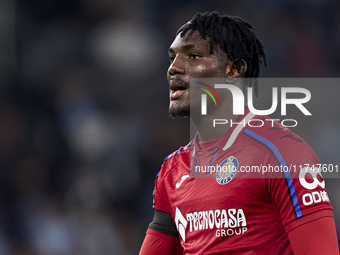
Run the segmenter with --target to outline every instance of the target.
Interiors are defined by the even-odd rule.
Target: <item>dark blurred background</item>
[[[84,255],[137,254],[148,224],[153,219],[152,194],[154,178],[166,156],[189,141],[189,121],[184,119],[172,119],[168,117],[168,90],[165,76],[169,63],[167,51],[179,26],[191,19],[196,12],[217,10],[221,13],[239,16],[249,21],[256,27],[255,31],[264,44],[268,59],[268,68],[262,72],[262,77],[338,77],[340,68],[340,2],[336,0],[271,0],[233,1],[221,0],[203,1],[181,0],[164,1],[150,0],[0,0],[0,213],[0,255],[57,255],[80,254]],[[326,131],[332,143],[313,147],[322,161],[333,160],[338,163],[340,138],[339,116],[330,116],[333,125],[327,126]],[[339,179],[328,179],[327,188],[334,208],[339,234],[340,226]],[[324,124],[316,121],[311,128],[299,134],[311,144],[325,128]],[[322,91],[316,97],[326,100],[327,93],[337,94],[340,90],[335,87],[334,91]]]

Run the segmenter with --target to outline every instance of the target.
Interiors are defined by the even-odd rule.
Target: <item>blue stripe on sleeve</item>
[[[246,128],[244,131],[245,135],[246,134],[257,141],[265,145],[273,154],[278,162],[286,169],[287,169],[287,165],[284,159],[279,151],[275,145],[270,141]],[[284,171],[284,175],[286,179],[288,186],[288,188],[293,206],[295,212],[296,218],[301,218],[302,214],[296,193],[292,178],[289,171]]]

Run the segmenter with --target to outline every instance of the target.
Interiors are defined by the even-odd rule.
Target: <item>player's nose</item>
[[[173,76],[177,74],[182,74],[182,76],[185,72],[185,66],[183,62],[179,56],[177,55],[173,61],[170,65],[168,71],[168,75]]]

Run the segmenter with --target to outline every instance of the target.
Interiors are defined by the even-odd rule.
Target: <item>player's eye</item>
[[[175,56],[171,55],[169,55],[169,59],[171,63],[175,60]]]
[[[201,57],[202,56],[196,53],[191,53],[189,56],[190,59],[200,59]]]

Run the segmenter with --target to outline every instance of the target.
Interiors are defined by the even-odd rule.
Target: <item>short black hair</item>
[[[261,42],[257,37],[252,30],[254,27],[248,22],[236,16],[222,15],[215,11],[213,12],[197,13],[190,21],[182,26],[177,32],[182,38],[189,30],[198,31],[204,40],[206,36],[210,37],[210,54],[214,54],[214,47],[217,43],[223,51],[227,53],[227,58],[232,61],[239,59],[243,59],[247,64],[247,69],[244,78],[256,78],[254,79],[249,79],[247,86],[254,86],[255,95],[258,95],[258,89],[257,77],[259,77],[261,64],[267,65],[266,57],[265,55],[263,46]],[[241,60],[237,63],[239,72],[240,71],[241,65]]]

